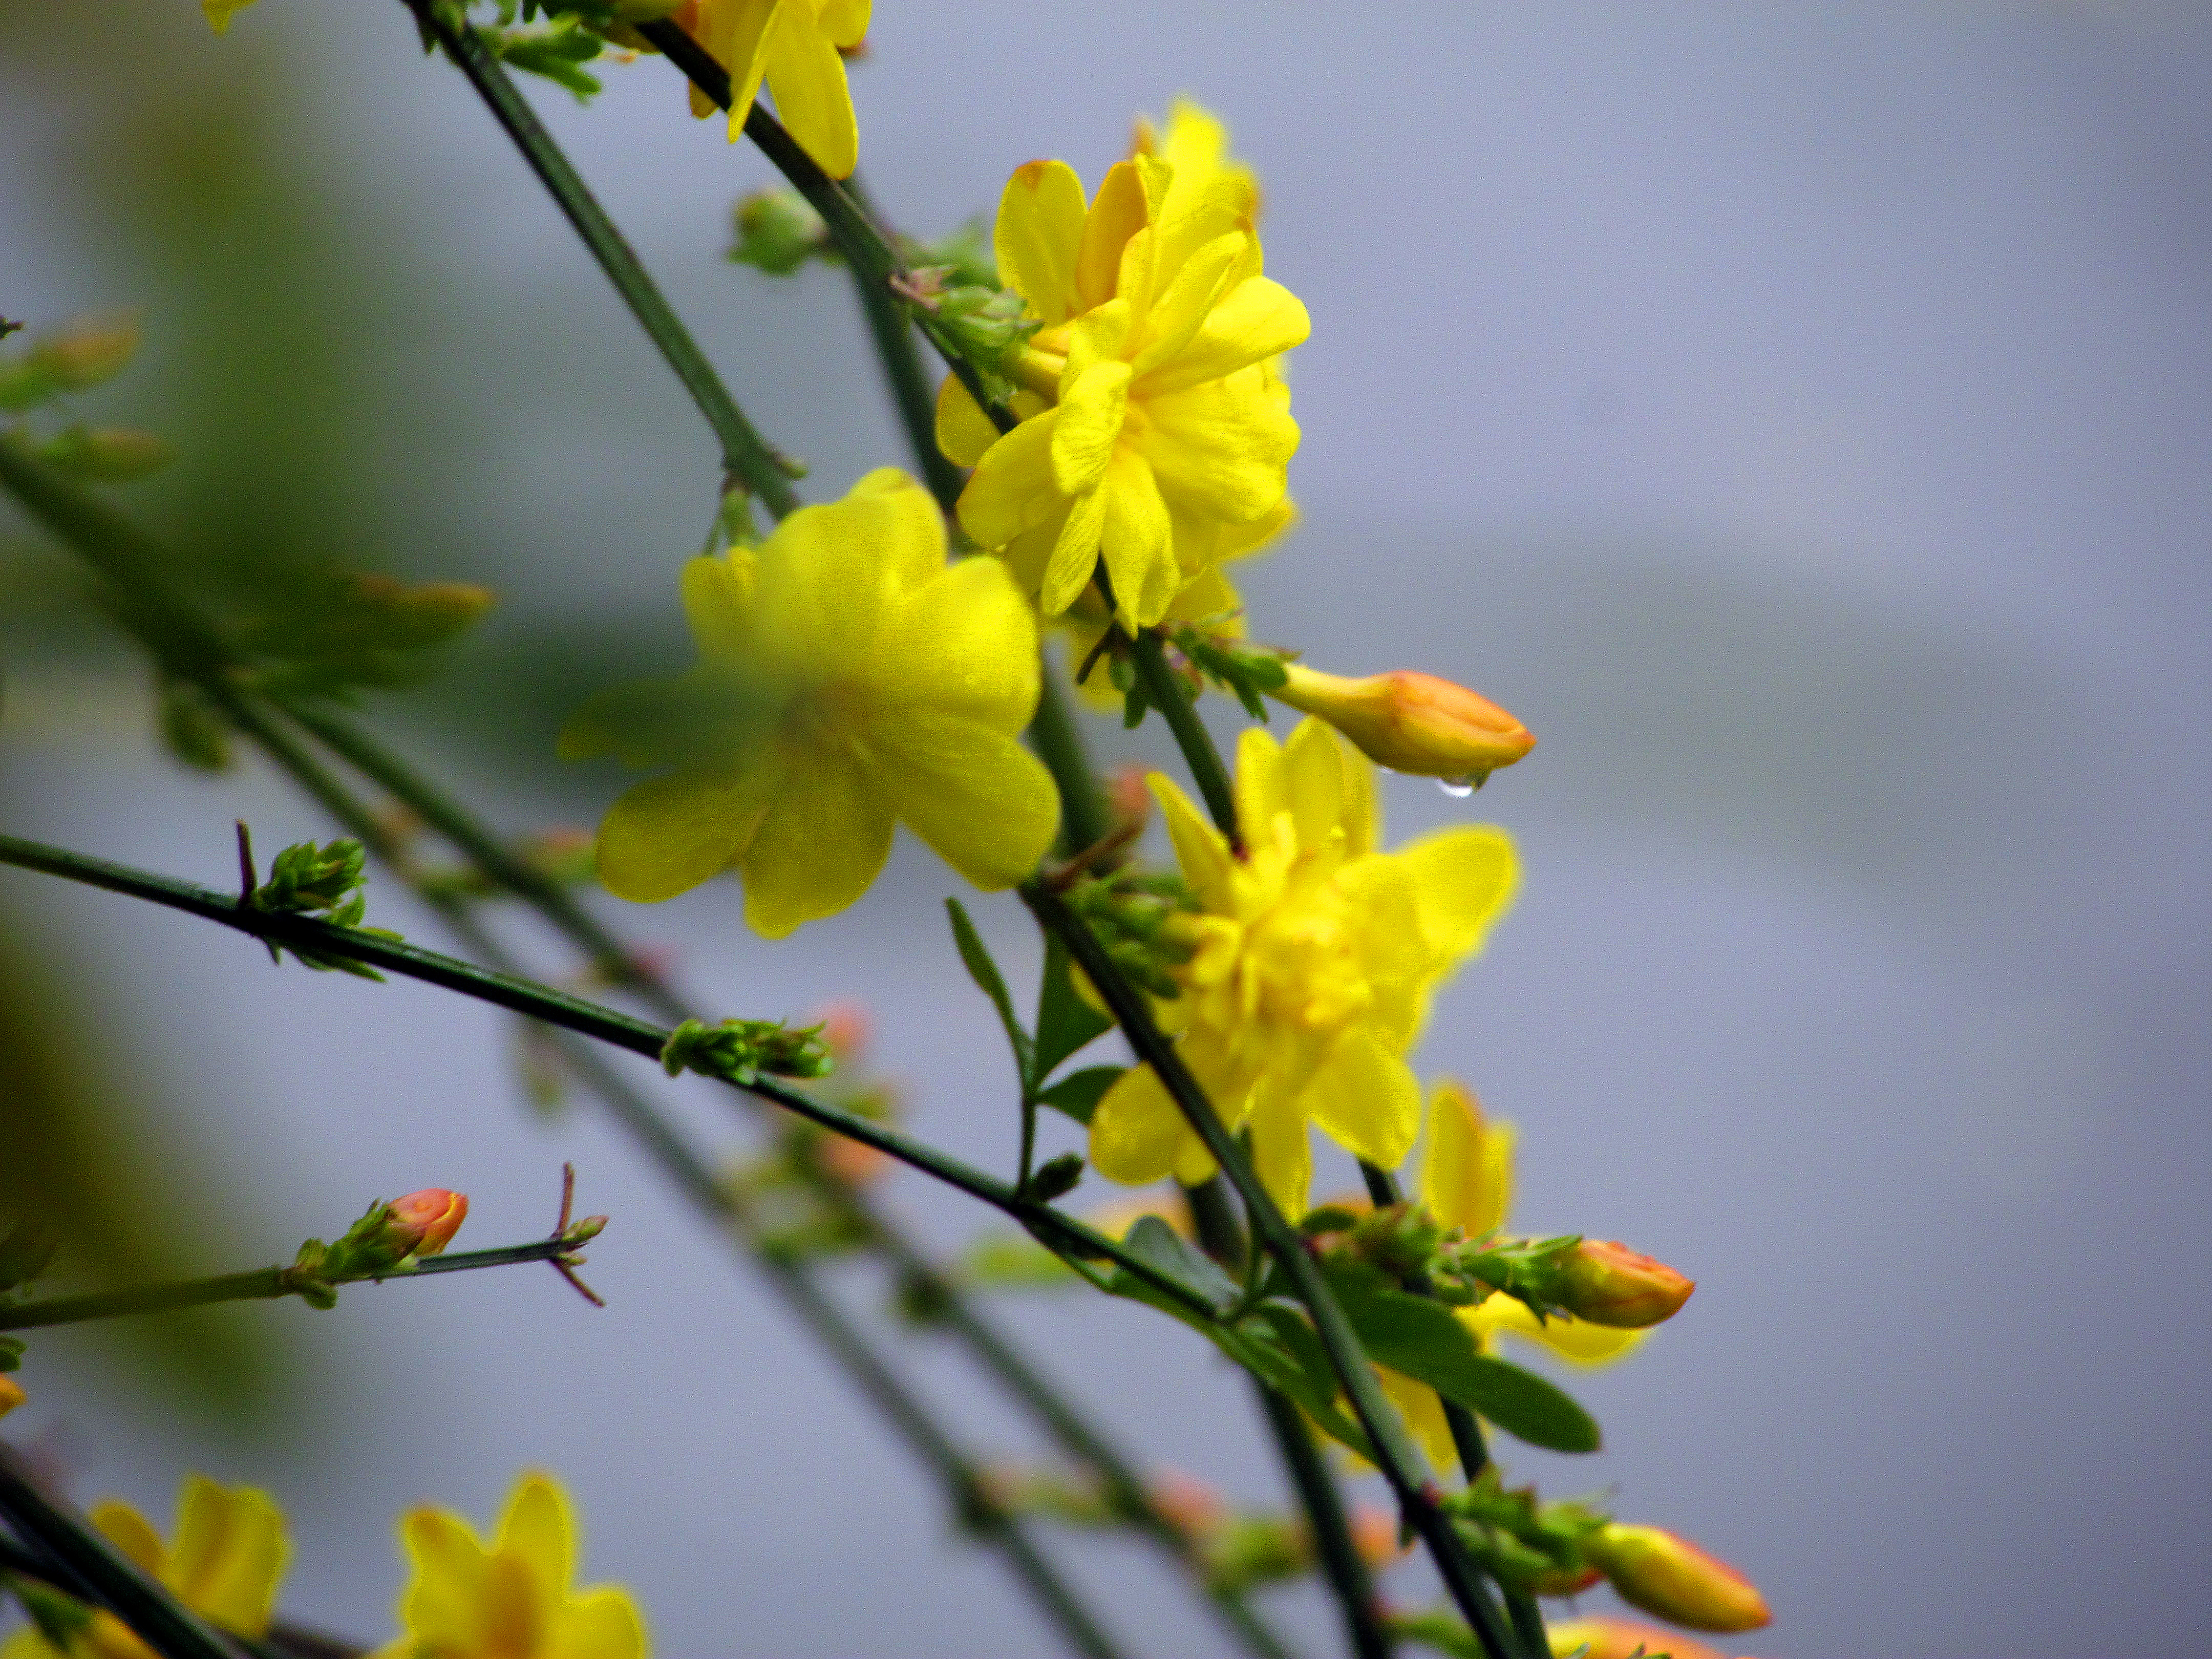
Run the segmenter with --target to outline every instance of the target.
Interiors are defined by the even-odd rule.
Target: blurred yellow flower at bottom
[[[378,1651],[371,1659],[644,1659],[647,1643],[641,1617],[627,1589],[611,1585],[574,1590],[577,1530],[568,1498],[552,1476],[532,1471],[518,1479],[491,1546],[486,1548],[465,1517],[428,1506],[410,1510],[400,1522],[399,1534],[414,1571],[398,1607],[405,1634]]]
[[[222,1630],[258,1639],[267,1632],[290,1548],[283,1515],[266,1492],[248,1487],[227,1488],[197,1474],[188,1479],[179,1495],[173,1542],[167,1543],[137,1509],[119,1501],[105,1502],[91,1510],[91,1522],[117,1549],[191,1611]],[[73,1659],[154,1659],[153,1652],[111,1613],[100,1610],[67,1650]],[[60,1651],[33,1627],[17,1632],[0,1650],[0,1659],[51,1659]]]

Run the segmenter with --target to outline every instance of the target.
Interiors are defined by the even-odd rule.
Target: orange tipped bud
[[[1326,674],[1294,661],[1284,663],[1285,684],[1271,694],[1290,706],[1328,721],[1376,763],[1399,772],[1437,777],[1454,783],[1479,784],[1492,770],[1516,763],[1532,749],[1536,740],[1514,715],[1472,691],[1437,677],[1403,670],[1355,679]]]
[[[1583,1651],[1585,1659],[1632,1659],[1637,1653],[1668,1655],[1671,1659],[1724,1659],[1718,1650],[1657,1627],[1620,1620],[1595,1618],[1561,1621],[1547,1625],[1547,1634],[1555,1659]]]
[[[1644,1328],[1664,1322],[1680,1310],[1695,1288],[1695,1283],[1669,1266],[1614,1242],[1583,1240],[1559,1264],[1557,1300],[1568,1313],[1590,1323],[1617,1328]]]
[[[816,1011],[815,1021],[821,1028],[821,1041],[832,1057],[842,1065],[856,1061],[870,1040],[872,1023],[866,1006],[855,1000],[845,999],[829,1003]]]
[[[1228,1503],[1217,1489],[1191,1476],[1176,1470],[1166,1470],[1152,1480],[1147,1495],[1152,1510],[1187,1539],[1197,1543],[1218,1532],[1231,1518]]]
[[[382,1241],[401,1257],[436,1255],[443,1251],[465,1218],[469,1206],[466,1194],[442,1188],[427,1188],[406,1195],[386,1206],[386,1227]]]
[[[864,1188],[890,1170],[895,1162],[889,1154],[874,1146],[842,1134],[830,1133],[822,1136],[817,1153],[822,1169],[848,1188]]]
[[[24,1403],[27,1396],[21,1385],[9,1376],[0,1376],[0,1418],[4,1418],[15,1408]]]
[[[1729,1632],[1757,1629],[1771,1622],[1771,1613],[1761,1593],[1740,1572],[1687,1541],[1656,1527],[1610,1523],[1584,1541],[1584,1550],[1623,1599],[1636,1607],[1689,1629]]]
[[[1374,1505],[1361,1505],[1349,1516],[1348,1531],[1355,1551],[1370,1569],[1380,1569],[1396,1559],[1402,1552],[1398,1523],[1392,1513]]]

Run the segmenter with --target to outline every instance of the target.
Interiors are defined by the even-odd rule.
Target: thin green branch
[[[400,1281],[441,1273],[554,1260],[573,1254],[578,1243],[558,1237],[518,1245],[422,1258],[388,1272],[340,1273],[325,1278],[318,1272],[293,1266],[276,1267],[198,1279],[0,1306],[0,1332],[178,1310],[231,1301],[280,1299],[285,1297],[313,1293],[317,1288],[369,1281]]]
[[[923,369],[908,315],[884,282],[867,278],[857,265],[847,260],[874,345],[916,464],[949,520],[952,520],[966,474],[942,453],[935,436],[935,397]],[[847,187],[865,216],[873,222],[876,213],[856,175]]]
[[[753,428],[629,246],[463,15],[434,0],[403,0],[426,35],[436,40],[470,82],[531,165],[696,404],[722,447],[724,470],[781,518],[799,504],[783,460]]]
[[[1123,975],[1096,938],[1048,885],[1033,879],[1018,890],[1044,929],[1061,939],[1075,963],[1085,970],[1142,1062],[1148,1064],[1238,1193],[1258,1241],[1281,1268],[1306,1310],[1405,1520],[1425,1542],[1450,1595],[1493,1659],[1509,1659],[1514,1646],[1486,1588],[1439,1503],[1441,1493],[1425,1478],[1401,1417],[1384,1395],[1373,1367],[1302,1237],[1266,1189],[1176,1051],[1155,1024],[1144,995]]]
[[[1234,849],[1243,846],[1237,817],[1233,786],[1222,758],[1196,710],[1194,696],[1166,660],[1163,636],[1156,629],[1139,629],[1132,644],[1135,671],[1148,700],[1159,708],[1188,767],[1214,823]]]

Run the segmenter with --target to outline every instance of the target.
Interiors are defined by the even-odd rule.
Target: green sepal
[[[1035,1046],[1016,1015],[1005,981],[961,903],[950,896],[945,902],[958,953],[971,979],[993,1003],[1013,1053],[1024,1100],[1033,1098],[1031,1085],[1035,1074]]]
[[[1125,1072],[1125,1067],[1109,1065],[1086,1068],[1070,1073],[1037,1093],[1036,1103],[1054,1108],[1087,1127],[1100,1100]]]
[[[550,80],[570,92],[581,105],[603,89],[600,81],[580,67],[601,56],[605,42],[578,16],[559,14],[543,29],[520,31],[480,27],[476,33],[487,48],[509,67]]]
[[[320,846],[308,842],[285,848],[272,863],[269,878],[244,896],[243,905],[266,914],[313,916],[333,925],[398,941],[401,935],[391,930],[362,927],[365,908],[365,850],[358,841],[342,839]],[[380,982],[383,975],[368,964],[306,945],[264,939],[274,960],[288,951],[303,965],[317,971],[340,971]]]
[[[1138,1219],[1121,1242],[1127,1251],[1218,1310],[1225,1309],[1236,1300],[1239,1289],[1216,1261],[1190,1244],[1157,1215],[1146,1215]]]

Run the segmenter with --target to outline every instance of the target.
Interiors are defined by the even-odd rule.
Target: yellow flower
[[[1125,625],[1157,623],[1178,596],[1280,507],[1298,434],[1274,359],[1306,338],[1310,322],[1297,297],[1266,276],[1253,218],[1258,198],[1249,173],[1222,161],[1217,124],[1211,149],[1188,119],[1168,148],[1185,159],[1141,152],[1109,170],[1094,202],[1064,161],[1032,161],[1014,173],[1003,197],[994,240],[1001,276],[1041,325],[1017,365],[1018,427],[1001,436],[955,381],[947,380],[938,406],[938,439],[949,458],[975,469],[958,505],[961,525],[981,545],[1001,551],[1048,616],[1066,611],[1090,583],[1103,554]]]
[[[371,1659],[645,1659],[647,1639],[640,1612],[626,1589],[608,1585],[575,1590],[576,1528],[570,1503],[556,1480],[535,1471],[520,1477],[509,1498],[495,1542],[487,1549],[465,1519],[447,1510],[420,1507],[404,1516],[398,1531],[413,1570],[398,1610],[405,1634],[378,1651]]]
[[[140,1511],[119,1500],[100,1504],[91,1512],[91,1523],[131,1562],[174,1595],[185,1607],[222,1630],[258,1639],[267,1632],[278,1585],[291,1553],[284,1517],[267,1492],[246,1487],[226,1488],[198,1475],[188,1478],[179,1495],[173,1543],[167,1545]],[[153,1659],[153,1652],[112,1614],[101,1609],[70,1646],[70,1659]],[[0,1659],[55,1659],[58,1650],[33,1627],[17,1632],[0,1650]]]
[[[1177,972],[1182,995],[1158,1006],[1187,1063],[1232,1132],[1249,1124],[1261,1179],[1291,1215],[1304,1214],[1310,1175],[1310,1119],[1354,1155],[1389,1168],[1412,1150],[1422,1115],[1419,1085],[1404,1059],[1439,981],[1474,950],[1511,897],[1517,866],[1510,839],[1494,827],[1462,827],[1433,834],[1395,853],[1381,853],[1373,768],[1319,720],[1307,720],[1282,747],[1261,730],[1243,733],[1236,784],[1241,857],[1164,777],[1150,778],[1199,915],[1186,920],[1194,955]],[[1213,1163],[1148,1066],[1128,1070],[1102,1100],[1091,1124],[1091,1160],[1109,1178],[1138,1184],[1172,1172],[1187,1182],[1205,1179]]]
[[[633,787],[607,812],[596,842],[599,877],[611,891],[636,902],[664,901],[733,866],[744,883],[748,923],[770,939],[851,905],[871,884],[889,855],[895,821],[902,821],[970,881],[989,890],[1012,886],[1034,869],[1057,830],[1059,799],[1045,768],[1018,741],[1040,693],[1036,621],[999,561],[976,557],[946,565],[944,520],[928,494],[902,471],[884,468],[865,477],[842,501],[795,511],[759,546],[692,560],[683,573],[683,597],[702,660],[681,679],[603,691],[578,709],[561,737],[569,758],[612,751],[631,765],[677,769]]]
[[[857,125],[841,50],[860,45],[869,27],[872,0],[696,0],[675,15],[732,76],[729,136],[736,143],[764,78],[781,122],[804,149],[833,178],[848,178],[858,163]],[[695,87],[690,94],[693,114],[704,118],[715,107]]]
[[[1472,1093],[1455,1080],[1437,1082],[1431,1095],[1420,1179],[1420,1200],[1438,1222],[1477,1239],[1504,1226],[1512,1195],[1514,1131],[1511,1124],[1487,1122]],[[1481,1346],[1489,1347],[1499,1334],[1537,1344],[1571,1363],[1589,1367],[1610,1364],[1639,1345],[1644,1331],[1609,1328],[1555,1315],[1540,1322],[1518,1299],[1496,1293],[1456,1314]],[[1378,1366],[1380,1380],[1437,1468],[1449,1468],[1457,1459],[1439,1398],[1431,1388]]]

